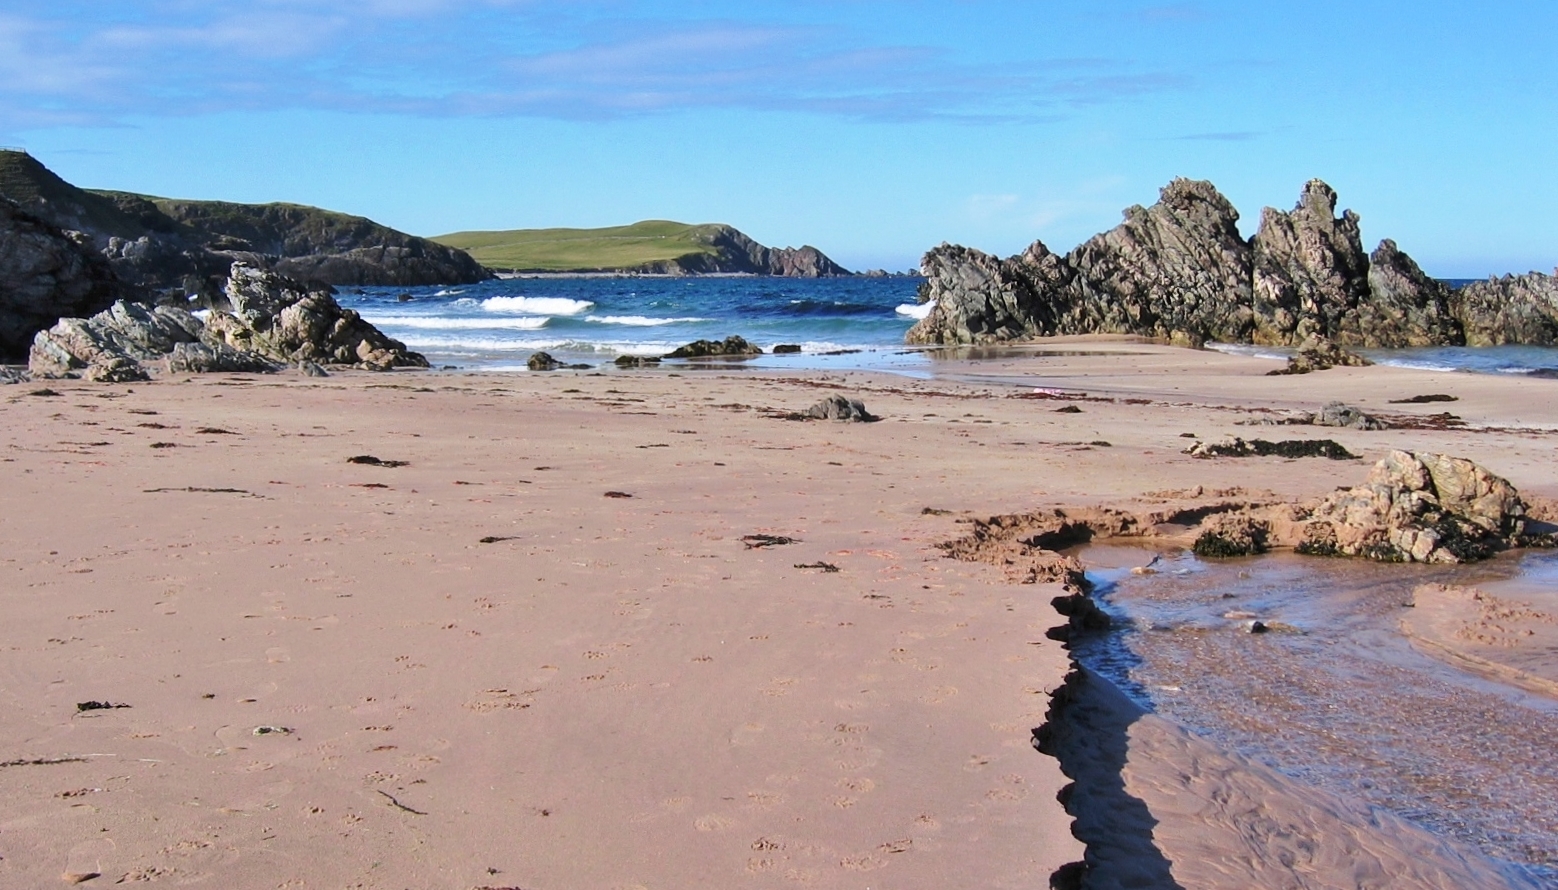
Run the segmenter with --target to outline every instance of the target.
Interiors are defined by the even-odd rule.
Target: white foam
[[[534,297],[493,297],[482,301],[481,305],[484,310],[493,313],[523,315],[559,315],[568,316],[580,314],[594,308],[595,302],[560,298]]]
[[[434,293],[433,296],[449,296],[458,295],[464,293],[464,290],[450,289],[442,289]]]
[[[509,338],[424,335],[412,334],[398,338],[410,348],[434,352],[478,355],[484,353],[503,353],[542,350],[553,350],[586,353],[649,355],[664,355],[676,347],[668,342],[595,342],[561,338]]]
[[[451,318],[445,318],[433,316],[378,316],[367,318],[375,325],[423,330],[538,330],[552,320],[548,317]]]
[[[1279,361],[1285,361],[1291,356],[1291,350],[1285,352],[1279,351],[1275,348],[1244,344],[1231,344],[1212,341],[1205,344],[1206,349],[1231,355]]]
[[[602,324],[611,324],[629,326],[645,327],[660,326],[681,323],[695,323],[711,321],[711,319],[693,317],[681,318],[654,318],[642,316],[592,316],[586,316],[585,321]]]
[[[913,304],[905,304],[897,306],[895,310],[897,314],[918,319],[925,319],[935,307],[935,301],[925,302],[927,303]]]

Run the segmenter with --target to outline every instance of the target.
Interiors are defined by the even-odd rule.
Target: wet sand
[[[117,387],[62,383],[1,388],[5,469],[0,689],[11,715],[0,736],[0,884],[47,887],[67,875],[250,887],[423,886],[474,887],[1034,887],[1084,854],[1055,795],[1068,780],[1030,742],[1071,662],[1051,639],[1053,586],[1008,585],[997,568],[945,560],[935,545],[958,534],[960,518],[1078,503],[1106,504],[1199,487],[1302,499],[1359,481],[1368,462],[1188,459],[1181,434],[1249,433],[1237,420],[1344,399],[1373,408],[1422,392],[1456,392],[1454,411],[1480,430],[1281,430],[1282,437],[1333,437],[1370,461],[1392,448],[1434,449],[1476,459],[1532,494],[1558,495],[1552,467],[1558,400],[1529,395],[1554,383],[1374,368],[1267,379],[1263,361],[1088,337],[1083,353],[946,363],[932,381],[863,373],[755,373],[730,369],[558,375],[344,374],[324,381],[214,376]],[[880,424],[793,423],[780,417],[836,392],[863,398]],[[1132,762],[1172,783],[1181,767],[1134,740]],[[1191,837],[1212,815],[1163,811],[1153,815]],[[1415,849],[1391,825],[1369,849]],[[347,463],[364,454],[404,467]],[[78,712],[84,701],[131,706]],[[1427,415],[1447,405],[1391,407]]]

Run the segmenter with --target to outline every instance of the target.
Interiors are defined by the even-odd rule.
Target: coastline
[[[0,731],[0,761],[83,760],[0,769],[1,876],[29,885],[55,881],[62,872],[220,879],[226,887],[274,886],[283,874],[313,883],[452,881],[458,886],[690,887],[716,877],[753,886],[1036,886],[1084,854],[1056,797],[1069,780],[1030,744],[1072,662],[1050,631],[1056,585],[1010,585],[995,568],[945,559],[935,545],[961,534],[961,520],[1064,504],[1106,505],[1197,486],[1294,501],[1357,482],[1372,460],[1394,447],[1470,456],[1535,496],[1558,496],[1549,468],[1558,407],[1529,393],[1544,382],[1378,367],[1270,379],[1268,361],[1087,336],[941,364],[924,380],[883,373],[714,368],[574,374],[347,373],[325,380],[214,375],[112,387],[65,381],[0,388],[13,479],[3,511],[13,576],[0,672],[19,718]],[[1284,436],[1337,438],[1364,461],[1196,460],[1182,455],[1183,435],[1247,434],[1237,421],[1343,398],[1371,409],[1424,392],[1454,392],[1466,429],[1365,431],[1285,427]],[[1181,886],[1199,886],[1180,845],[1202,837],[1193,857],[1257,857],[1200,833],[1216,814],[1177,808],[1173,730],[1132,742],[1127,788],[1160,825],[1152,836]],[[834,392],[861,398],[882,423],[835,425],[781,419]],[[1374,825],[1365,845],[1387,859],[1433,841],[1418,829]],[[794,538],[790,545],[746,547],[747,534]],[[399,468],[346,463],[357,454],[409,463]],[[1295,813],[1292,794],[1271,792],[1262,804]],[[128,708],[76,713],[84,701],[131,704]],[[1444,405],[1390,406],[1427,417]],[[1260,784],[1237,762],[1227,775]]]

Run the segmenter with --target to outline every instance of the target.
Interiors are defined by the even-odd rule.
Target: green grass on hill
[[[715,225],[692,225],[668,221],[645,221],[626,226],[595,229],[548,229],[452,233],[430,239],[445,245],[465,250],[481,264],[490,268],[536,271],[579,271],[635,268],[648,263],[671,260],[695,254],[711,254],[717,252],[711,243],[713,236],[726,227]]]

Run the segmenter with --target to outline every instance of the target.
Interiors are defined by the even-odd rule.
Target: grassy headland
[[[696,256],[717,254],[716,238],[730,227],[715,224],[695,225],[654,219],[625,226],[594,229],[557,228],[525,230],[460,232],[433,237],[436,242],[466,251],[481,264],[490,268],[561,272],[591,270],[629,269]]]

